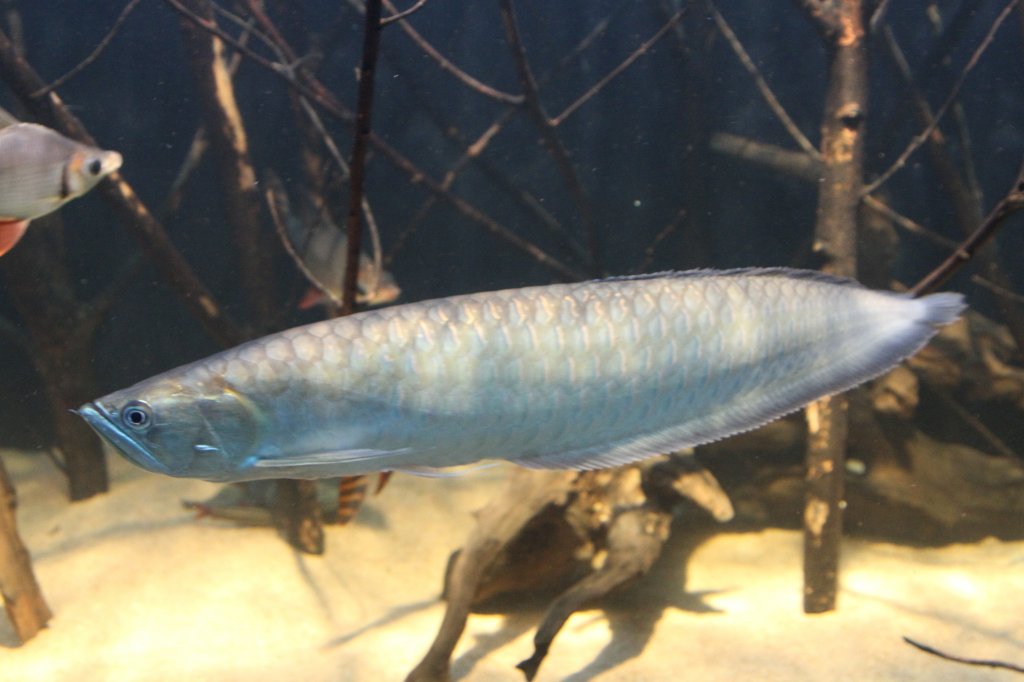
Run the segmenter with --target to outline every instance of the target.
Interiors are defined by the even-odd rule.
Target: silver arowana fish
[[[761,425],[822,396],[845,390],[885,371],[923,346],[940,326],[954,321],[965,307],[961,294],[941,293],[915,299],[903,294],[869,290],[852,281],[796,270],[750,269],[727,271],[694,271],[480,293],[400,305],[299,327],[259,339],[152,378],[83,406],[79,411],[89,424],[136,465],[163,474],[227,481],[267,478],[309,478],[462,465],[491,457],[534,468],[601,468],[712,441]]]
[[[21,239],[31,220],[55,211],[65,203],[88,192],[103,178],[121,167],[122,155],[113,151],[106,151],[77,142],[41,125],[19,122],[5,110],[0,109],[0,256],[6,253]]]

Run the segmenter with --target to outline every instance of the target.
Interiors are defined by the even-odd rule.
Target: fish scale
[[[350,475],[395,469],[456,466],[488,458],[507,459],[530,467],[607,467],[717,439],[758,426],[823,395],[843,390],[882,372],[920,348],[941,325],[953,321],[964,307],[960,294],[937,294],[920,299],[867,289],[854,282],[802,271],[773,269],[697,271],[507,290],[423,301],[311,324],[257,340],[148,380],[84,406],[81,411],[89,423],[139,465],[168,474],[222,480]]]

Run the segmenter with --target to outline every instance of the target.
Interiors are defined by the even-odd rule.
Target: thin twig
[[[30,98],[39,98],[60,87],[77,75],[94,62],[107,47],[118,32],[125,21],[141,0],[130,0],[123,9],[110,30],[90,54],[69,71],[48,85],[30,94]]]
[[[1013,458],[1017,457],[1017,453],[1005,442],[967,409],[951,396],[939,389],[935,388],[930,390],[945,406],[953,412],[970,428],[991,446],[995,452],[1002,456]]]
[[[969,278],[972,282],[987,289],[994,294],[998,296],[1015,302],[1019,304],[1024,304],[1024,296],[1018,293],[1005,288],[993,282],[978,274],[974,274]]]
[[[1000,13],[983,39],[973,53],[954,84],[946,99],[937,111],[931,124],[927,126],[916,136],[912,140],[891,166],[872,182],[865,185],[861,191],[862,197],[875,191],[893,175],[904,166],[909,158],[933,133],[945,114],[956,100],[967,78],[991,43],[999,29],[1012,11],[1017,6],[1021,0],[1010,0]]]
[[[755,84],[763,99],[790,136],[804,152],[817,159],[821,158],[820,153],[803,133],[789,115],[777,98],[753,61],[723,16],[712,1],[708,0],[707,5],[717,26],[744,68],[753,79]]]
[[[660,231],[646,248],[644,257],[640,264],[632,271],[635,273],[641,273],[646,271],[653,261],[656,251],[657,246],[665,239],[675,232],[685,219],[687,212],[685,208],[680,208],[672,220]]]
[[[960,245],[955,240],[945,237],[927,228],[892,208],[887,204],[873,196],[866,196],[864,200],[865,205],[883,215],[895,224],[910,233],[930,241],[934,244],[950,250],[956,250]]]
[[[515,95],[498,90],[480,81],[458,67],[427,41],[404,19],[399,19],[399,24],[407,35],[430,57],[436,62],[441,69],[451,74],[466,86],[481,94],[509,104],[522,104],[524,100],[523,95]],[[397,11],[390,0],[384,0],[385,7],[392,12]]]
[[[393,14],[381,20],[381,27],[386,26],[394,22],[404,19],[419,10],[426,4],[427,0],[418,0],[413,6],[405,10]],[[389,10],[394,12],[395,10],[389,8]]]
[[[1024,667],[1010,663],[996,660],[967,658],[946,653],[905,636],[901,638],[908,644],[924,652],[949,661],[971,665],[1004,669],[1020,673],[1024,673]]]
[[[557,127],[588,101],[595,96],[616,77],[640,57],[646,53],[670,30],[683,18],[689,6],[688,5],[675,13],[652,37],[645,41],[638,47],[623,61],[597,82],[582,95],[568,106],[559,114],[550,120],[550,127]]]
[[[869,30],[873,33],[877,30],[879,25],[884,18],[889,6],[889,0],[880,0],[871,14],[868,24],[869,26]]]
[[[580,214],[589,252],[589,264],[593,274],[600,274],[602,270],[601,261],[592,205],[577,174],[567,151],[556,134],[552,121],[547,115],[542,104],[537,83],[529,64],[524,45],[522,41],[512,0],[498,0],[509,46],[515,63],[521,86],[524,91],[526,108],[538,129],[545,145],[576,204]]]
[[[921,296],[935,290],[951,277],[973,257],[995,234],[1004,221],[1019,210],[1024,209],[1024,166],[1022,166],[1012,188],[999,201],[973,233],[969,235],[945,261],[911,288],[913,296]]]

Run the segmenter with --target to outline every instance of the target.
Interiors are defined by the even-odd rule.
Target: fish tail
[[[943,292],[929,295],[918,300],[924,305],[921,322],[934,327],[938,327],[952,323],[961,315],[966,307],[963,294],[953,292]]]

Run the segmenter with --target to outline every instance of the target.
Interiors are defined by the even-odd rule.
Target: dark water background
[[[614,275],[636,271],[653,239],[684,209],[688,219],[660,243],[647,270],[778,265],[816,267],[810,252],[817,186],[714,153],[707,146],[710,133],[727,132],[796,149],[698,2],[679,25],[557,130],[593,206],[603,269]],[[183,46],[179,17],[163,1],[143,1],[99,59],[58,92],[100,143],[125,155],[123,174],[152,209],[161,206],[200,120],[199,103]],[[395,25],[384,30],[373,129],[438,180],[462,153],[440,130],[453,125],[473,141],[507,106],[470,90],[442,71]],[[668,3],[645,0],[521,0],[516,7],[530,62],[538,75],[550,69],[604,18],[610,26],[587,52],[541,91],[545,107],[554,116],[664,25]],[[1014,179],[1024,151],[1024,18],[1015,11],[969,77],[960,99],[972,148],[967,156],[951,117],[941,127],[960,165],[973,164],[986,211]],[[437,206],[389,265],[408,301],[463,292],[557,281],[551,272],[443,204]],[[148,265],[123,292],[96,339],[97,396],[219,349]],[[822,41],[795,3],[736,0],[720,7],[796,124],[817,144],[824,97],[826,56]],[[1005,2],[893,3],[886,16],[934,110],[942,101]],[[189,184],[180,212],[165,224],[175,244],[236,321],[256,325],[239,282],[235,245],[227,228],[216,166],[208,156]],[[410,20],[446,56],[479,79],[509,93],[521,92],[496,3],[432,0]],[[85,57],[112,25],[124,2],[13,1],[23,20],[26,57],[47,81],[59,77]],[[245,61],[234,82],[258,174],[271,167],[293,184],[300,180],[295,118],[283,80]],[[302,53],[315,33],[331,40],[319,76],[349,107],[354,107],[362,19],[347,3],[312,1],[269,4],[292,44]],[[138,247],[97,195],[90,195],[63,208],[69,268],[75,273],[83,300],[101,290]],[[515,184],[531,193],[583,243],[579,212],[528,116],[519,112],[488,148],[484,157]],[[869,177],[884,169],[919,129],[906,89],[876,36],[868,42],[871,55],[867,166]],[[49,408],[28,355],[0,335],[0,446],[44,447],[50,444]],[[960,239],[951,202],[922,150],[886,185],[890,205],[941,235]],[[499,222],[575,268],[586,266],[482,172],[470,167],[452,189]],[[367,189],[388,251],[429,194],[377,153],[370,159]],[[927,241],[902,233],[895,277],[909,286],[947,255]],[[1007,271],[1019,287],[1024,260],[1020,218],[998,237]],[[292,306],[303,285],[294,266],[278,251],[274,271],[280,307]],[[988,309],[988,297],[963,274],[949,285],[970,294],[972,305]],[[16,312],[0,277],[0,316],[23,326]],[[329,120],[333,137],[344,152],[351,148],[351,128]],[[277,322],[279,328],[315,319],[295,312]],[[937,30],[926,14],[930,6],[953,31]],[[15,108],[10,92],[0,84],[0,104]]]

